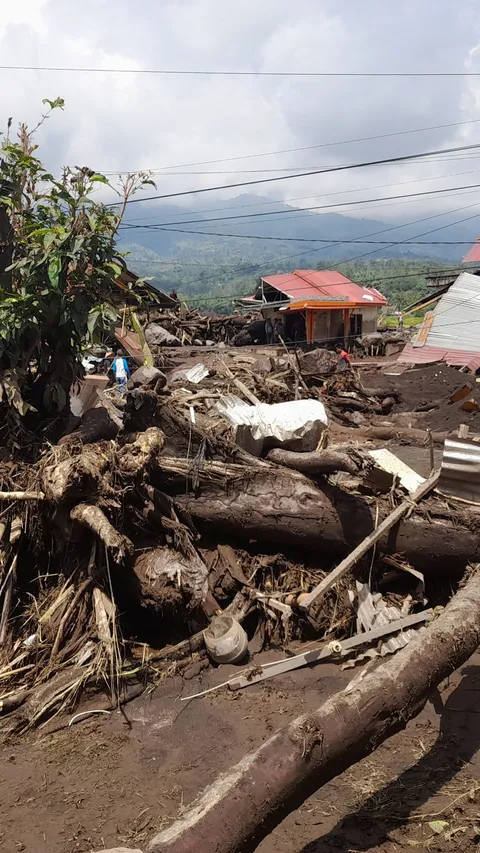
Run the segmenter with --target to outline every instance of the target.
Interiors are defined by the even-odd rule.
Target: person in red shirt
[[[335,349],[339,357],[337,364],[337,371],[343,371],[347,370],[351,368],[350,356],[340,345],[336,345]]]

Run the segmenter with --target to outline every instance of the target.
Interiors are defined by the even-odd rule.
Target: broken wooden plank
[[[275,663],[263,665],[261,672],[251,677],[240,676],[229,681],[228,685],[231,690],[237,690],[261,682],[274,676],[288,672],[307,665],[331,658],[342,658],[353,648],[370,643],[387,635],[395,633],[429,620],[433,614],[432,609],[416,614],[412,614],[389,624],[379,626],[368,631],[360,633],[348,639],[311,650]]]
[[[254,405],[260,405],[261,401],[255,396],[241,380],[237,378],[224,361],[220,359],[221,363],[225,369],[227,374],[232,380],[236,386],[249,401]]]
[[[385,518],[372,533],[367,536],[348,556],[317,585],[299,605],[304,610],[308,610],[313,603],[328,590],[356,564],[360,558],[364,556],[377,541],[408,513],[412,506],[417,503],[435,487],[440,477],[440,471],[437,471],[418,487],[414,494],[408,497]]]

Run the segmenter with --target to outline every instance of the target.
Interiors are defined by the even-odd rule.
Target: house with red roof
[[[337,271],[323,270],[296,270],[290,273],[261,277],[254,294],[238,301],[242,305],[259,309],[265,319],[270,318],[273,322],[281,318],[284,339],[298,341],[334,343],[338,341],[347,342],[352,337],[377,331],[378,314],[387,306],[387,300],[378,290],[358,285]]]

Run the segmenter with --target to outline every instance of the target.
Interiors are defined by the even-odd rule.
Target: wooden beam
[[[374,531],[370,534],[332,571],[309,594],[298,606],[305,611],[327,591],[357,563],[359,559],[365,555],[376,542],[407,514],[410,508],[434,489],[440,476],[440,471],[437,471],[418,487],[412,495],[408,497],[385,518]]]
[[[230,369],[223,359],[220,360],[227,374],[232,380],[235,385],[248,400],[254,405],[260,405],[261,402],[240,379],[238,379]]]

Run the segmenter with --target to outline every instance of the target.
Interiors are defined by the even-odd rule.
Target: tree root
[[[74,507],[70,513],[70,517],[73,521],[77,521],[87,527],[101,539],[117,563],[122,562],[127,556],[132,554],[134,549],[132,543],[127,537],[120,534],[113,526],[99,507],[90,504],[82,503]]]

